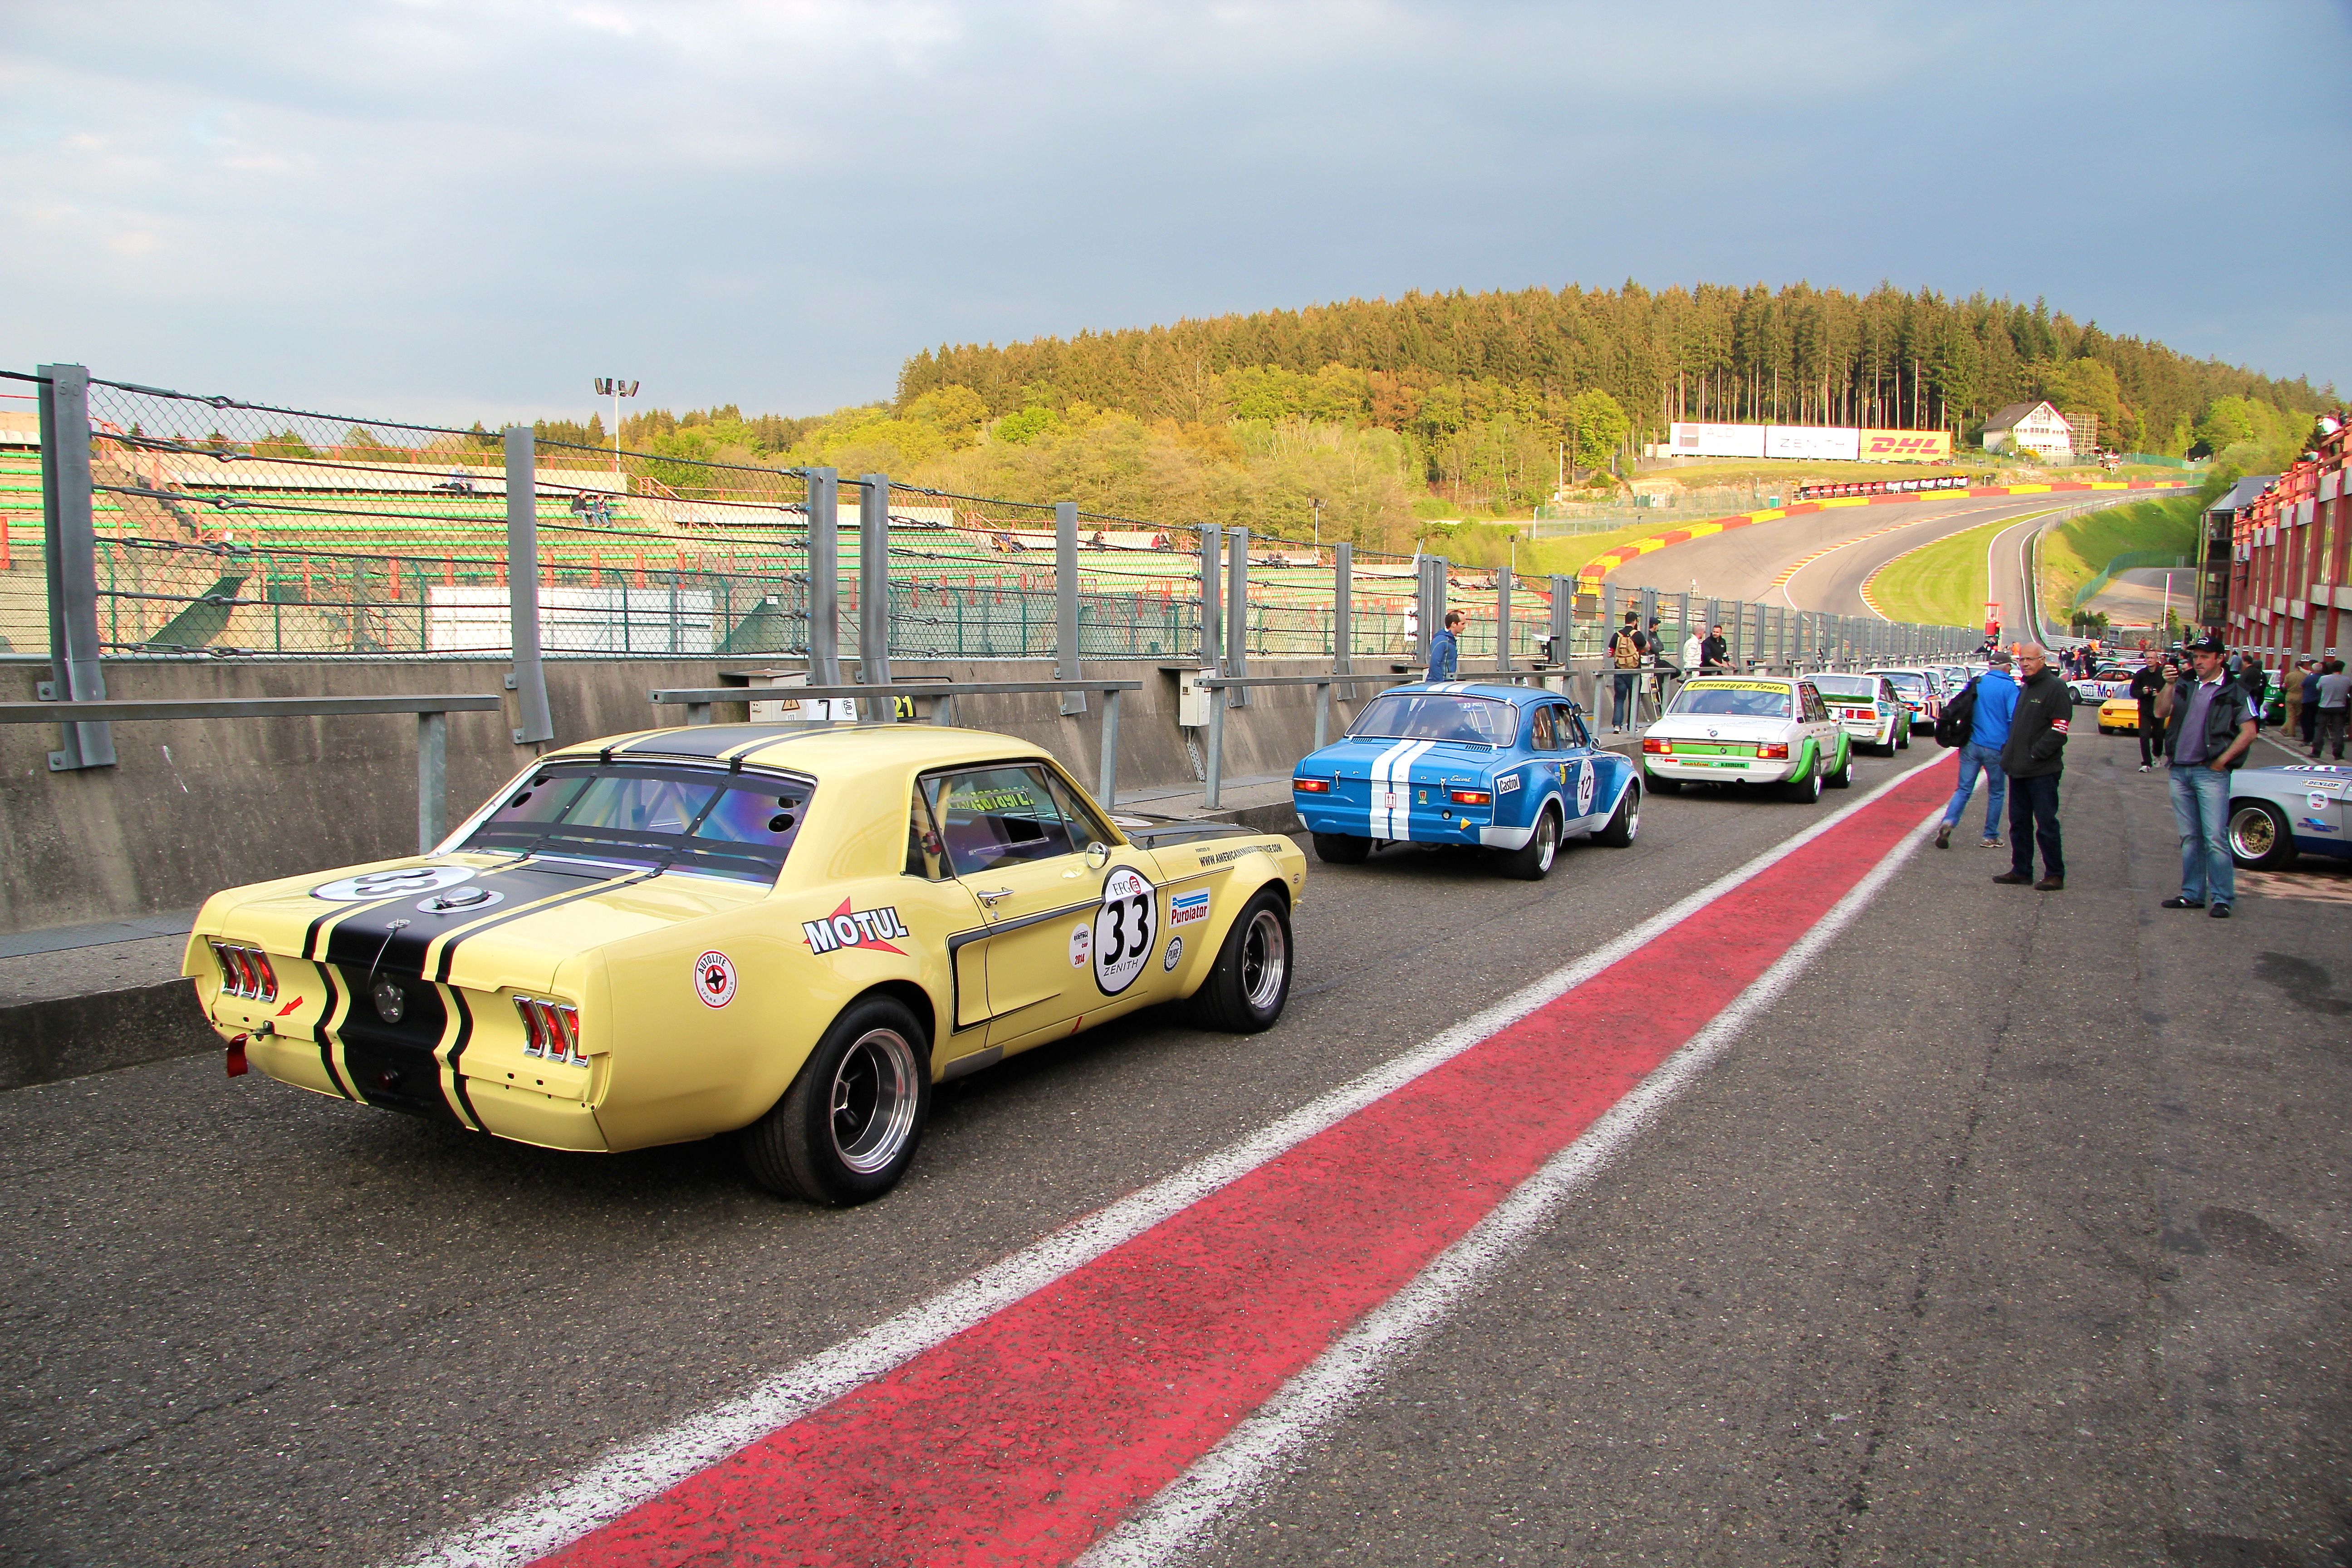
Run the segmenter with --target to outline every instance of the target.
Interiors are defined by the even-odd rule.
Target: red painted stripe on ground
[[[1939,769],[1925,769],[1842,825],[1599,975],[1160,1226],[844,1398],[750,1447],[546,1559],[565,1564],[889,1563],[1050,1564],[1076,1558],[1127,1510],[1172,1480],[1370,1309],[1393,1293],[1739,994],[1883,858],[1948,785]]]

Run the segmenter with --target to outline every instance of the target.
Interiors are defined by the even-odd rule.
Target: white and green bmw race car
[[[1695,678],[1683,687],[1664,716],[1644,732],[1642,744],[1644,784],[1653,790],[1672,794],[1686,784],[1709,784],[1743,790],[1776,789],[1785,799],[1817,801],[1823,786],[1844,788],[1852,783],[1851,742],[1810,679],[1725,676]]]

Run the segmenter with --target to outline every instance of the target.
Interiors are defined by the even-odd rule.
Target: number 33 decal
[[[1152,957],[1155,944],[1155,900],[1150,883],[1133,868],[1123,867],[1113,869],[1105,879],[1102,900],[1093,928],[1093,968],[1098,987],[1106,995],[1117,995],[1131,984]]]

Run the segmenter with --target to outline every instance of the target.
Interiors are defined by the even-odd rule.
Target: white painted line
[[[1118,1526],[1078,1561],[1077,1568],[1160,1568],[1206,1543],[1222,1521],[1268,1489],[1292,1458],[1385,1379],[1391,1368],[1412,1356],[1458,1308],[1487,1285],[1521,1249],[1703,1074],[1862,911],[1940,821],[1940,808],[1930,813],[1804,935],[1716,1018],[1399,1292],[1370,1313],[1137,1514]]]
[[[1948,752],[1919,763],[1622,934],[1364,1075],[1301,1106],[1270,1125],[1033,1243],[883,1322],[780,1372],[745,1393],[645,1437],[617,1446],[570,1477],[432,1541],[404,1563],[408,1568],[514,1568],[551,1552],[775,1430],[846,1394],[1101,1256],[1433,1069],[1592,977],[1830,831],[1917,772],[1958,756]]]

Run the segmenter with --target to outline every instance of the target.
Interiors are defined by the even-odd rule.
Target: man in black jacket
[[[2058,815],[2059,787],[2073,703],[2066,683],[2050,668],[2045,651],[2036,643],[2024,643],[2018,649],[2017,661],[2021,686],[2000,761],[2008,782],[2012,869],[1993,879],[1996,882],[2012,885],[2031,883],[2040,891],[2061,891],[2065,879]],[[2037,883],[2032,877],[2033,852],[2038,843],[2045,873]]]
[[[2143,666],[2132,676],[2129,689],[2137,703],[2137,724],[2142,759],[2139,772],[2149,773],[2152,760],[2163,754],[2161,726],[2156,711],[2158,700],[2165,686],[2158,651],[2151,648],[2145,651]]]
[[[2167,910],[2208,908],[2212,918],[2230,918],[2234,897],[2234,867],[2225,831],[2230,813],[2230,773],[2241,766],[2257,734],[2257,710],[2244,682],[2225,677],[2221,639],[2209,635],[2188,644],[2194,674],[2175,694],[2168,729],[2171,792],[2182,851],[2181,893],[2162,902]]]

